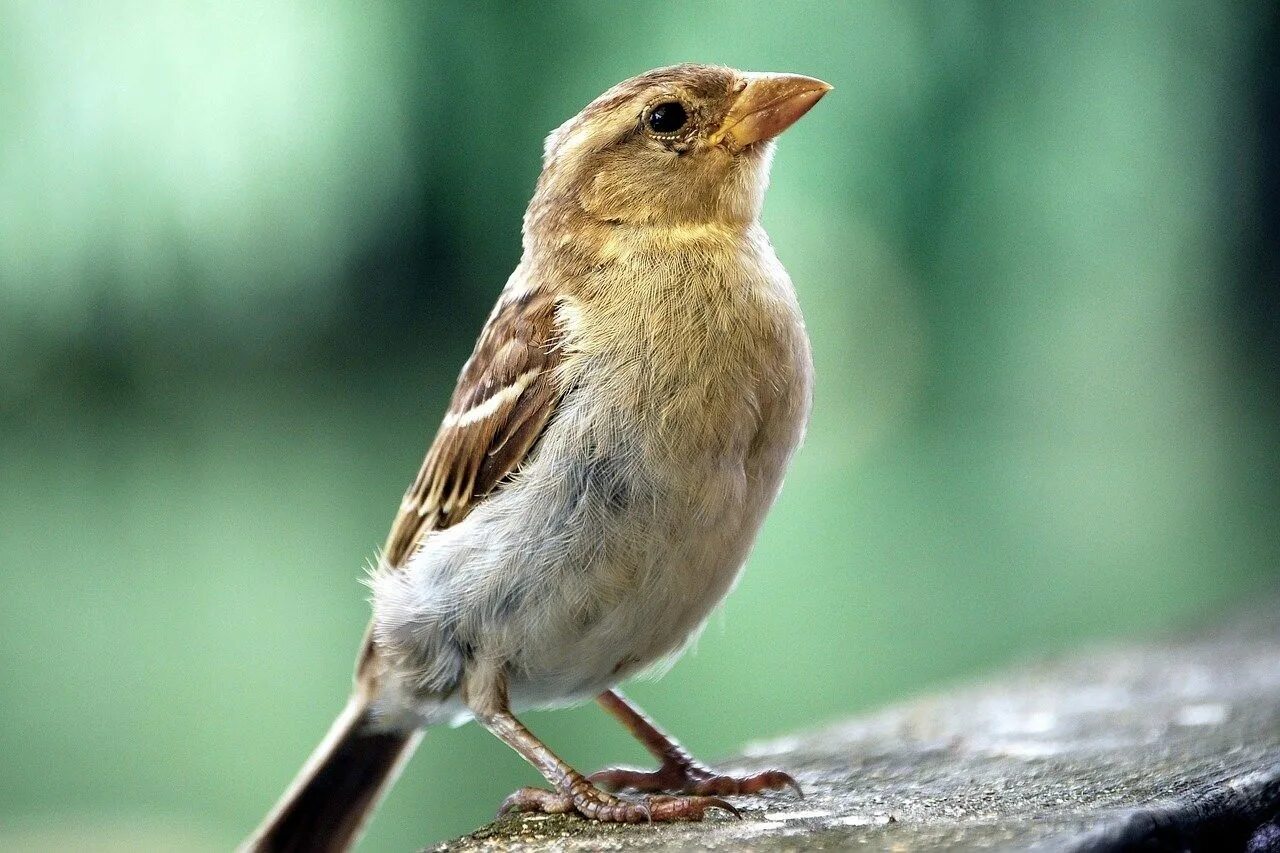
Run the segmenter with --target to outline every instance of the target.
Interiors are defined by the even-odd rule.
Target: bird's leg
[[[622,768],[602,770],[589,776],[589,780],[609,792],[629,789],[644,792],[669,792],[702,795],[746,795],[787,787],[802,795],[800,786],[792,776],[780,770],[767,770],[740,777],[719,774],[698,762],[678,743],[617,691],[611,689],[598,697],[599,703],[622,723],[661,764],[656,771],[642,771]]]
[[[476,714],[476,719],[488,730],[514,749],[541,773],[555,789],[523,788],[509,795],[498,813],[526,812],[561,813],[576,812],[584,817],[604,822],[635,823],[702,819],[708,809],[718,808],[738,816],[738,812],[731,804],[712,796],[648,796],[638,800],[627,800],[602,791],[558,757],[505,708],[494,713]]]

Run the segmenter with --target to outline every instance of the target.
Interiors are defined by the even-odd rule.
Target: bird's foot
[[[643,771],[621,768],[602,770],[588,777],[591,782],[607,791],[633,790],[639,792],[663,792],[711,796],[753,795],[765,791],[789,788],[802,798],[803,792],[795,779],[785,771],[771,769],[743,776],[735,776],[719,774],[697,763],[666,763],[656,771]]]
[[[528,787],[516,791],[505,800],[499,811],[499,816],[514,813],[537,812],[549,814],[561,814],[575,812],[583,817],[603,822],[632,823],[681,821],[701,821],[709,809],[720,809],[737,817],[741,816],[737,808],[715,796],[647,796],[637,800],[622,799],[599,789],[580,776],[578,778],[557,791]]]

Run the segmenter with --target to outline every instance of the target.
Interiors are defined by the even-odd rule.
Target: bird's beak
[[[746,85],[737,96],[720,126],[708,140],[713,144],[722,144],[736,152],[751,144],[776,137],[800,118],[833,87],[829,84],[817,79],[801,75],[774,73],[751,73],[746,75]]]

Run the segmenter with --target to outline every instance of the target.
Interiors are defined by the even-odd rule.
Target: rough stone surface
[[[699,824],[610,826],[562,816],[526,816],[506,819],[433,849],[444,851],[642,850],[962,850],[967,849],[1280,851],[1280,599],[1235,618],[1222,628],[1187,639],[1139,646],[1102,648],[1021,669],[985,683],[926,698],[824,729],[753,746],[718,766],[731,771],[777,766],[793,772],[807,791],[803,801],[785,793],[738,800],[744,819],[717,816]]]

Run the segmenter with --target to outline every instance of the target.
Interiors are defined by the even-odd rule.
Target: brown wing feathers
[[[384,549],[388,566],[401,566],[427,531],[451,526],[462,518],[520,464],[545,427],[558,398],[554,371],[562,355],[555,327],[555,300],[550,294],[536,288],[514,291],[507,289],[480,335],[475,351],[462,370],[451,403],[415,481],[405,495]]]

